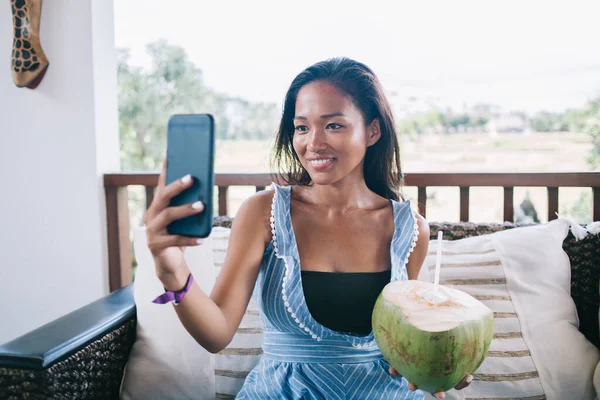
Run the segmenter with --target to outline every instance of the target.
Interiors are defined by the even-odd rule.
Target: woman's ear
[[[378,119],[374,119],[369,125],[367,128],[368,140],[367,144],[368,146],[369,147],[373,145],[379,140],[381,136],[381,132],[379,120]]]

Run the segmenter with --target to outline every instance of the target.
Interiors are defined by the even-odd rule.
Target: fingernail
[[[202,202],[201,201],[197,201],[192,204],[192,208],[198,210],[203,209],[203,207],[204,207]]]
[[[196,241],[198,245],[201,245],[203,243],[203,239],[197,239]]]
[[[473,381],[473,377],[474,376],[470,375],[466,378],[466,381],[467,383],[471,383]]]
[[[186,184],[190,182],[191,180],[191,175],[189,174],[187,175],[185,175],[182,179],[181,177],[181,182],[184,184]]]

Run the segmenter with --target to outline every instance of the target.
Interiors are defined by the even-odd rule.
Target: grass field
[[[590,170],[586,162],[592,147],[589,135],[575,133],[534,133],[529,135],[511,134],[500,134],[495,137],[483,134],[462,134],[410,137],[406,136],[401,138],[402,165],[405,173],[428,172],[579,172]],[[217,143],[215,168],[216,173],[255,172],[270,172],[269,163],[272,141],[228,141]],[[502,222],[503,198],[502,188],[485,188],[471,188],[470,199],[470,219],[474,222]],[[459,189],[447,187],[428,188],[427,218],[431,221],[459,221]],[[559,192],[559,213],[569,216],[580,222],[589,222],[591,218],[591,189],[575,188],[561,188]],[[547,196],[545,188],[529,188],[517,187],[514,191],[516,207],[529,195],[542,221],[547,219]],[[242,201],[254,192],[254,187],[230,187],[228,210],[230,215],[234,216]],[[416,202],[417,189],[408,187],[403,190],[410,199]],[[132,203],[132,224],[139,220],[141,211]],[[143,192],[132,188],[132,201],[138,204]]]

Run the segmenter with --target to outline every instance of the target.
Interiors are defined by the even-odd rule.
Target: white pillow
[[[214,367],[214,356],[199,345],[185,329],[179,320],[171,304],[155,304],[151,301],[165,291],[155,272],[155,267],[152,256],[147,246],[145,227],[139,227],[134,230],[134,251],[138,265],[134,283],[134,294],[137,310],[137,335],[125,371],[121,391],[121,399],[126,400],[181,399],[214,399],[215,390]],[[215,272],[213,264],[212,239],[209,235],[200,246],[186,248],[184,255],[187,263],[196,281],[205,293],[210,293],[215,282]]]
[[[487,235],[453,241],[443,241],[443,251],[440,283],[469,293],[488,305],[495,314],[495,334],[488,355],[478,370],[473,373],[475,379],[468,388],[458,391],[452,390],[447,393],[446,399],[485,398],[533,398],[590,400],[595,398],[593,376],[600,359],[599,350],[579,332],[576,308],[570,293],[570,261],[561,246],[569,230],[569,221],[559,219],[547,223],[529,227],[515,228]],[[429,253],[422,267],[429,272],[428,280],[433,281],[438,240],[431,240]]]

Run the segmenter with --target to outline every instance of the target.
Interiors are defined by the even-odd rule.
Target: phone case
[[[214,118],[208,114],[188,114],[184,115],[174,115],[169,119],[167,137],[167,152],[166,185],[188,174],[192,175],[193,185],[172,199],[169,206],[179,206],[192,203],[199,200],[204,203],[204,209],[202,213],[176,220],[167,226],[168,233],[192,237],[206,238],[212,230],[213,220],[214,157]]]

